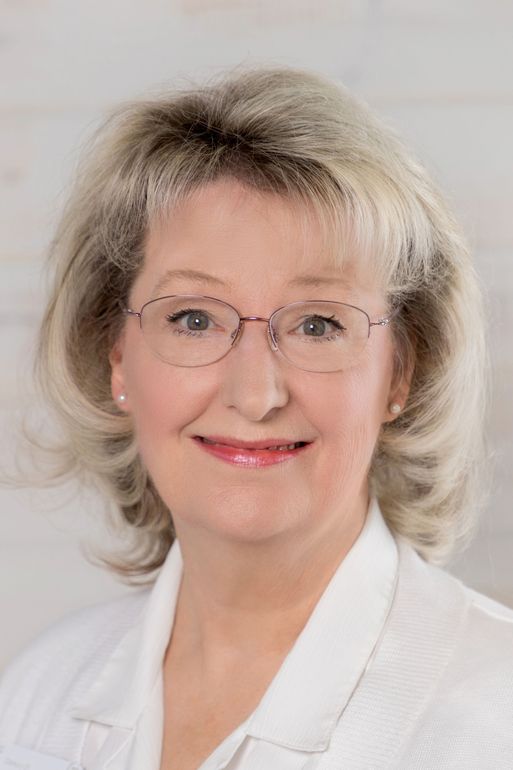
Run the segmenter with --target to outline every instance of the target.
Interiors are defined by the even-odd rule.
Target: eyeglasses
[[[272,350],[278,353],[299,369],[312,372],[331,372],[344,370],[353,366],[364,349],[373,326],[387,326],[400,309],[395,309],[387,316],[373,322],[364,310],[348,304],[331,301],[301,301],[290,303],[275,310],[268,319],[256,316],[242,317],[236,309],[227,303],[212,297],[200,295],[173,295],[150,300],[144,304],[139,312],[122,306],[123,313],[138,317],[145,341],[154,354],[164,362],[183,367],[195,367],[209,365],[222,359],[236,344],[247,321],[265,321],[268,325],[268,338]]]

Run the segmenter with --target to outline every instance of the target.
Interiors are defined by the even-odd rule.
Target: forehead
[[[367,287],[375,285],[374,276],[366,263],[352,250],[350,235],[338,244],[326,231],[313,208],[305,203],[273,193],[256,191],[234,180],[224,179],[210,183],[195,191],[152,224],[147,235],[143,270],[146,286],[155,297],[169,285],[179,290],[185,287],[194,287],[206,294],[209,288],[234,290],[240,286],[267,286],[274,289],[278,286],[297,291],[312,289]]]

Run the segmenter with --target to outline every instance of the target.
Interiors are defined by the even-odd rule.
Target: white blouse
[[[513,768],[513,610],[475,592],[444,571],[424,562],[402,538],[391,535],[374,497],[360,535],[335,572],[305,626],[253,713],[213,751],[198,770],[437,770],[504,770]],[[74,612],[49,628],[9,665],[0,682],[0,767],[12,769],[12,757],[32,770],[159,770],[163,735],[163,692],[162,663],[171,633],[183,565],[179,542],[175,541],[154,585],[117,600]]]

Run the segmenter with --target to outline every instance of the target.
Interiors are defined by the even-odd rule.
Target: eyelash
[[[193,308],[187,308],[181,310],[174,314],[166,316],[166,320],[170,322],[176,321],[189,314],[203,312]],[[345,327],[333,316],[329,317],[319,316],[308,316],[314,318],[319,319],[332,324],[339,331],[346,331]],[[175,332],[180,335],[195,336],[202,333],[201,330],[197,332],[192,330],[182,329],[176,329]],[[319,338],[315,337],[311,337],[310,340],[319,343],[334,340],[337,335]]]

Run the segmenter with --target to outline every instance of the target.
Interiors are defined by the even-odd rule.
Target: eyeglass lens
[[[158,357],[169,363],[182,366],[199,366],[213,363],[226,355],[234,341],[239,323],[239,317],[234,309],[222,301],[193,295],[165,297],[148,302],[143,308],[141,322],[142,331],[149,346]],[[322,301],[295,302],[281,309],[272,319],[272,328],[280,351],[293,365],[308,371],[337,371],[351,366],[364,347],[369,335],[369,319],[364,311],[342,303]]]

